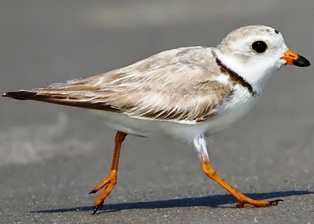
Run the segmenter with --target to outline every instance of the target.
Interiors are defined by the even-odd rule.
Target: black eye
[[[262,53],[266,51],[268,47],[266,43],[263,41],[257,41],[252,44],[252,49],[258,53]]]

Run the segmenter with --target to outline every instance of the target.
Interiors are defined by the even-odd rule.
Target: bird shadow
[[[234,205],[226,206],[232,203],[236,203],[235,199],[232,195],[226,194],[222,195],[216,195],[200,197],[183,198],[177,199],[161,200],[141,202],[118,203],[110,204],[105,204],[102,209],[96,213],[111,212],[115,212],[123,210],[144,209],[158,209],[169,208],[190,207],[199,206],[210,207],[214,208],[217,207],[230,208],[234,208]],[[256,193],[251,193],[246,195],[248,196],[257,199],[283,198],[291,196],[305,195],[310,194],[314,194],[314,192],[308,191],[278,191],[280,192]],[[63,213],[70,212],[93,211],[94,207],[92,206],[84,206],[80,207],[63,208],[42,210],[31,211],[31,213]]]

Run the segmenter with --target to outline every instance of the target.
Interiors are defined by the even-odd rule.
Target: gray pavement
[[[85,110],[33,102],[21,102],[0,98],[0,223],[314,223],[314,149],[314,89],[313,66],[307,69],[287,67],[277,72],[268,84],[265,93],[254,109],[243,119],[227,130],[210,138],[210,157],[218,172],[242,191],[257,199],[271,199],[280,198],[285,201],[274,207],[257,209],[248,207],[241,209],[234,208],[236,201],[220,187],[203,175],[198,158],[191,145],[171,139],[147,139],[129,136],[123,147],[120,163],[119,182],[116,188],[107,199],[104,208],[95,216],[91,216],[95,195],[87,194],[109,171],[111,160],[114,131],[104,125],[101,119]],[[264,24],[273,26],[284,34],[287,44],[294,50],[314,61],[314,4],[313,0],[295,1],[232,1],[221,0],[207,1],[203,0],[185,1],[174,0],[162,1],[90,1],[76,0],[34,1],[1,0],[0,5],[0,92],[46,86],[51,83],[88,76],[123,66],[164,50],[181,46],[203,45],[214,46],[232,29],[249,24]]]

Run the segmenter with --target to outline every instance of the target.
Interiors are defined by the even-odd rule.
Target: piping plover
[[[238,200],[238,207],[243,207],[246,203],[258,207],[276,205],[280,200],[256,200],[249,198],[233,187],[218,175],[210,164],[205,138],[225,128],[248,112],[262,92],[265,84],[275,70],[286,64],[302,67],[310,66],[310,62],[305,58],[288,49],[280,32],[268,26],[255,25],[238,28],[227,35],[217,47],[186,47],[165,51],[125,67],[88,78],[79,80],[73,80],[63,83],[52,84],[46,88],[39,88],[14,92],[7,92],[2,96],[22,100],[33,100],[97,110],[102,113],[107,124],[117,130],[115,141],[114,152],[110,174],[95,187],[90,193],[95,193],[104,188],[96,200],[93,215],[102,206],[105,199],[113,189],[117,181],[118,165],[121,145],[128,133],[146,137],[168,135],[193,143],[201,161],[204,173],[232,194]]]

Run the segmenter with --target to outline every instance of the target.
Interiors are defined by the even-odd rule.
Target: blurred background
[[[314,2],[310,0],[297,1],[271,0],[258,1],[240,0],[233,1],[219,0],[169,0],[159,1],[135,0],[131,1],[115,0],[98,1],[70,0],[64,1],[30,0],[26,1],[10,0],[0,0],[0,92],[39,87],[76,78],[83,78],[127,65],[164,50],[185,46],[216,46],[230,31],[241,26],[255,24],[269,25],[282,32],[289,47],[314,62]],[[85,194],[104,177],[110,168],[114,131],[105,126],[101,119],[85,110],[33,102],[12,100],[0,98],[0,211],[8,220],[17,219],[31,220],[36,216],[28,212],[42,209],[47,212],[35,213],[37,218],[50,215],[65,220],[73,214],[64,212],[76,206],[81,211],[78,216],[89,219],[89,207],[81,210],[79,206],[92,205],[94,197]],[[290,66],[282,69],[269,81],[263,96],[254,109],[246,117],[224,132],[212,137],[209,145],[211,158],[218,171],[229,180],[248,193],[276,192],[313,191],[314,104],[313,67],[303,69]],[[199,197],[226,193],[202,174],[197,156],[190,145],[169,139],[145,139],[129,136],[122,152],[119,185],[108,200],[112,205],[132,201],[152,201],[151,208],[161,207],[153,201],[189,197]],[[132,213],[132,206],[125,205],[124,221],[131,223],[131,218],[153,220],[158,216],[164,224],[171,219],[162,215],[177,213],[171,218],[189,223],[201,221],[199,203],[188,206],[169,206],[155,213],[156,217],[144,208]],[[300,210],[294,214],[281,210],[288,218],[313,220],[313,196],[309,207],[308,196],[299,193],[283,199],[300,202]],[[248,222],[274,213],[255,213],[250,209]],[[106,220],[116,222],[120,217],[109,213]],[[191,215],[188,221],[184,215],[187,210]],[[225,211],[217,209],[211,217]],[[231,216],[227,216],[222,223],[226,223]],[[284,197],[289,193],[274,196]],[[231,210],[233,215],[239,211]],[[301,205],[306,201],[306,207]]]

